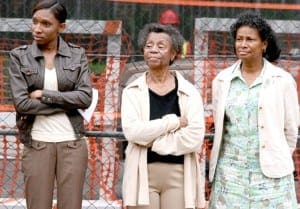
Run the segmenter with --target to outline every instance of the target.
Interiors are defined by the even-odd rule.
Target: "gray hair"
[[[169,35],[171,39],[171,43],[173,50],[177,53],[175,54],[180,54],[184,42],[184,38],[183,37],[177,28],[170,25],[164,25],[157,23],[149,23],[148,25],[147,23],[139,33],[138,38],[138,45],[139,49],[143,52],[144,51],[144,47],[146,44],[148,36],[151,32],[160,33],[165,33]]]

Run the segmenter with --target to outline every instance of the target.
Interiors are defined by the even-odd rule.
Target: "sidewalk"
[[[82,209],[122,209],[122,206],[120,202],[118,201],[110,202],[103,200],[83,200],[82,207]],[[25,199],[20,199],[4,198],[0,198],[0,205],[5,205],[5,209],[26,209],[26,206]],[[54,199],[54,204],[53,204],[55,207],[56,202]]]

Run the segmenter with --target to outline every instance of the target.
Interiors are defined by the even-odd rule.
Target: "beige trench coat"
[[[152,146],[152,150],[162,155],[184,155],[184,184],[185,208],[205,207],[205,182],[204,169],[199,167],[204,165],[204,160],[200,163],[198,151],[199,152],[202,145],[205,132],[203,105],[199,92],[195,89],[193,85],[186,80],[177,72],[175,72],[178,80],[178,88],[179,104],[182,116],[185,116],[188,120],[188,126],[177,130],[179,123],[178,117],[174,114],[167,115],[160,119],[153,120],[149,121],[149,99],[148,88],[146,84],[146,73],[125,88],[122,95],[122,109],[121,114],[123,131],[128,142],[126,151],[125,166],[123,180],[123,195],[124,205],[128,206],[149,205],[149,191],[147,165],[147,148]]]

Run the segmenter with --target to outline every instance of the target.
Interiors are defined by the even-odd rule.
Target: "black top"
[[[178,82],[176,76],[175,78],[175,88],[166,94],[162,96],[157,94],[150,89],[149,88],[150,110],[150,120],[161,118],[165,115],[168,114],[175,114],[180,117],[180,111],[178,101],[177,88],[178,90]],[[148,153],[147,155],[148,163],[156,162],[175,163],[183,163],[184,159],[183,155],[179,156],[169,155],[160,155],[155,152],[151,151],[151,148],[148,148]]]

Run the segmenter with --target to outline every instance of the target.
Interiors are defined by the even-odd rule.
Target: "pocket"
[[[42,142],[34,141],[32,143],[32,148],[36,150],[37,151],[39,151],[45,149],[47,147],[46,143]]]
[[[82,138],[79,140],[72,141],[67,143],[67,147],[73,149],[78,149],[80,148],[87,149],[87,145],[86,138],[82,137],[84,138]]]
[[[69,142],[67,145],[67,147],[74,149],[77,149],[81,147],[83,145],[79,142],[81,141],[71,141],[73,142]]]
[[[28,86],[32,86],[36,80],[37,76],[37,69],[35,68],[25,66],[21,66],[20,70],[22,73],[26,81]]]
[[[23,152],[22,155],[22,164],[21,168],[23,173],[24,173],[25,178],[36,174],[38,171],[36,170],[37,166],[34,162],[38,161],[40,159],[36,157],[39,156],[43,156],[45,153],[47,147],[47,143],[38,141],[32,141],[32,143],[30,147],[28,146],[24,146]],[[43,149],[42,153],[39,152]]]
[[[68,152],[71,153],[74,158],[72,158],[78,161],[78,162],[82,162],[86,163],[88,158],[88,151],[86,139],[79,139],[81,140],[72,141],[67,143]]]
[[[67,66],[63,68],[67,79],[73,83],[75,83],[77,81],[79,74],[81,70],[81,65],[79,64],[73,64],[68,66]]]

